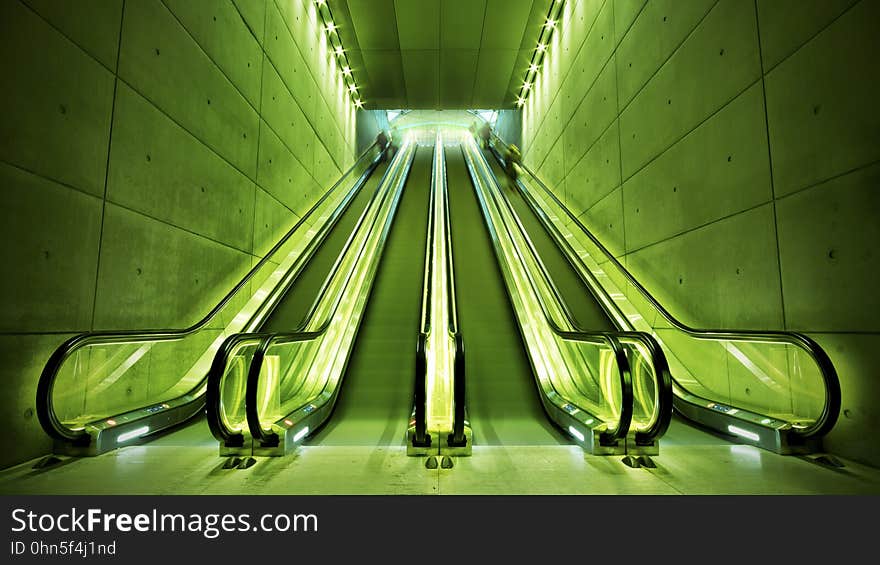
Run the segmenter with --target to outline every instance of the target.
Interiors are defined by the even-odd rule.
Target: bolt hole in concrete
[[[33,417],[34,415],[34,411],[32,408],[28,408],[24,411],[24,415],[23,413],[25,419],[29,419]]]
[[[61,114],[65,114],[67,113],[67,109],[65,105],[61,104],[60,106],[59,104],[59,110]]]
[[[139,277],[142,273],[142,269],[141,268],[137,268],[136,271],[136,273]]]
[[[725,51],[722,47],[722,49],[720,49],[719,55],[722,56],[723,56]]]
[[[156,48],[155,51],[156,56],[159,56],[160,54],[160,49],[158,48]]]
[[[207,99],[207,104],[209,105],[211,104],[211,100],[209,99]]]
[[[828,258],[833,260],[834,259],[836,258],[836,250],[834,249],[830,249],[828,252]]]
[[[820,111],[821,106],[819,105],[815,105],[813,108],[813,113],[814,115],[818,115]]]
[[[852,417],[852,414],[850,409],[844,409],[843,411],[843,415],[848,419]]]
[[[683,284],[683,278],[681,277],[680,276],[678,280],[679,284]]]
[[[728,156],[727,159],[728,162],[731,162],[732,160],[732,156]]]
[[[50,252],[47,250],[45,250],[44,253],[44,258],[48,260],[50,256]]]
[[[151,156],[152,155],[148,154],[146,156],[146,161],[149,162],[151,161]]]

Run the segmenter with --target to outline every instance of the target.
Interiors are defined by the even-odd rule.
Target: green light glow
[[[539,275],[540,269],[532,254],[519,252],[528,248],[525,235],[519,230],[509,208],[501,204],[503,197],[495,184],[484,179],[495,179],[471,137],[465,141],[465,157],[472,170],[477,171],[475,183],[496,247],[500,252],[499,262],[530,357],[537,381],[543,394],[561,407],[570,403],[606,423],[616,423],[619,416],[620,397],[619,377],[612,378],[618,371],[616,361],[607,346],[565,339],[554,332],[545,313],[544,308],[557,326],[565,330],[573,330],[546,279]],[[513,227],[509,233],[503,226]]]
[[[427,367],[426,382],[427,404],[427,429],[433,432],[451,432],[453,424],[453,401],[452,394],[454,379],[453,371],[455,351],[454,346],[454,337],[450,330],[456,322],[451,319],[450,312],[454,300],[447,282],[451,276],[449,256],[453,251],[448,247],[447,190],[443,138],[438,130],[435,137],[430,208],[432,215],[430,222],[432,233],[428,236],[429,247],[426,251],[426,273],[430,273],[430,280],[426,280],[425,295],[430,297],[430,303],[423,305],[423,328],[428,328],[426,345]]]

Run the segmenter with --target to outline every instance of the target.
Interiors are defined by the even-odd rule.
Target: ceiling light
[[[331,33],[337,29],[338,29],[338,26],[332,22],[331,22],[327,24],[325,30],[329,33]]]
[[[363,104],[362,100],[358,99],[357,98],[354,102],[355,106],[359,108],[363,108]]]
[[[356,92],[357,88],[358,87],[354,84],[353,84],[349,86],[349,92],[353,93]]]
[[[341,56],[343,54],[344,50],[342,47],[343,46],[337,46],[334,50],[334,51],[337,56]]]
[[[555,20],[547,19],[545,23],[545,27],[549,29],[555,28],[556,24],[556,22]]]
[[[346,76],[352,75],[351,74],[351,68],[348,66],[344,66],[342,69],[342,73]]]
[[[537,72],[538,70],[538,66],[534,64],[531,64],[528,69],[530,73],[531,72]]]
[[[543,52],[546,51],[547,47],[547,45],[542,43],[540,43],[537,45],[537,49],[539,52]]]
[[[517,106],[523,106],[525,102],[525,98],[521,96],[517,98],[516,101]]]
[[[523,85],[523,90],[527,90],[531,89],[532,85],[530,82],[525,82]]]

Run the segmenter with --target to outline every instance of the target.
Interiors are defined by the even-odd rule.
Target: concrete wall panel
[[[123,5],[123,0],[79,0],[75,2],[68,2],[53,0],[24,0],[30,7],[107,68],[115,71],[117,60]]]
[[[4,410],[0,410],[0,423],[7,432],[0,441],[0,467],[4,468],[50,452],[52,443],[38,422],[34,405],[38,380],[46,361],[55,349],[73,334],[56,334],[38,335],[29,334],[25,335],[0,335],[0,358],[17,361],[0,364],[0,379],[4,384]]]
[[[763,99],[760,84],[756,84],[624,183],[627,244],[629,250],[637,249],[718,219],[770,201],[772,197],[768,151],[766,141]]]
[[[766,73],[785,58],[793,53],[858,0],[757,0],[758,19],[761,41],[763,65]]]
[[[50,331],[69,331],[89,328],[91,322],[100,235],[101,199],[66,187],[14,167],[0,163],[0,188],[3,204],[0,209],[0,237],[4,243],[0,256],[6,274],[0,280],[0,308],[4,313],[0,321],[0,331],[9,332]]]
[[[880,21],[880,3],[868,1],[860,3],[767,75],[766,81],[768,116],[776,195],[781,196],[880,159],[880,113],[875,108],[880,95],[880,67],[877,63],[876,53],[880,52],[880,37],[875,28],[864,23]]]
[[[113,74],[20,2],[2,2],[0,6],[0,69],[7,87],[0,90],[0,104],[4,109],[0,119],[0,160],[15,164],[41,175],[99,196],[103,195],[114,84]]]
[[[583,157],[572,169],[566,178],[566,188],[567,204],[576,215],[591,207],[620,185],[620,173],[618,127],[616,120],[592,146]]]
[[[775,246],[772,209],[769,204],[714,223],[629,254],[631,270],[638,280],[677,318],[690,326],[747,329],[779,329],[783,325],[777,260],[775,254],[768,254],[764,251]]]
[[[182,328],[194,323],[204,316],[249,269],[249,255],[239,251],[109,203],[105,211],[104,232],[95,308],[95,327],[102,329]]]
[[[615,45],[619,44],[632,25],[635,20],[646,5],[646,0],[606,0],[606,4],[612,5],[614,18],[614,33]]]
[[[265,25],[265,17],[268,0],[232,0],[236,8],[252,34],[259,43],[262,44],[264,35]]]
[[[621,137],[624,180],[626,179],[746,88],[761,76],[754,8],[750,3],[733,0],[721,0],[682,45],[624,111],[621,116]]]
[[[880,253],[875,246],[880,240],[880,223],[876,220],[880,213],[880,164],[871,166],[779,200],[777,206],[781,270],[788,326],[793,328],[820,331],[853,331],[880,332],[880,296],[877,292],[876,276],[880,271]]]
[[[653,0],[644,7],[619,45],[616,51],[617,58],[620,106],[625,108],[633,97],[679,46],[718,0]]]
[[[163,0],[170,10],[211,59],[254,107],[258,108],[260,100],[260,68],[262,55],[260,45],[252,34],[236,7],[230,0],[203,0],[196,2],[189,0]]]
[[[254,228],[255,256],[262,257],[270,250],[275,243],[295,225],[299,217],[269,194],[262,190],[257,190],[256,205]]]
[[[145,99],[122,83],[117,96],[108,185],[108,200],[246,252],[251,251],[254,191],[253,182],[176,124]]]
[[[119,73],[120,77],[198,138],[253,179],[256,172],[258,114],[229,80],[212,62],[163,4],[157,0],[130,2],[125,11]]]

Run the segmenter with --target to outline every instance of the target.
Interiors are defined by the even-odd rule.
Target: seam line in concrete
[[[767,153],[771,194],[771,207],[773,219],[773,230],[776,255],[779,292],[779,296],[783,328],[788,328],[786,313],[781,255],[779,239],[774,176],[771,140],[770,138],[765,76],[760,25],[759,19],[758,0],[754,0],[755,26],[759,62],[761,69],[761,75],[760,79],[762,100],[764,110],[765,128],[765,137],[767,145]]]
[[[122,1],[117,47],[116,66],[114,74],[114,82],[111,105],[108,137],[106,153],[104,186],[101,201],[101,217],[99,225],[99,233],[94,282],[94,289],[92,299],[92,312],[89,327],[93,329],[96,315],[100,277],[101,261],[103,253],[103,240],[108,194],[109,177],[112,147],[112,142],[119,77],[118,72],[123,38],[122,34],[125,18],[125,0]]]
[[[241,98],[255,113],[259,121],[266,121],[261,112],[261,100],[259,107],[255,106],[247,97],[238,86],[227,74],[223,68],[207,51],[190,31],[177,16],[167,5],[165,0],[160,0],[163,6],[180,27],[201,52],[211,63],[214,67],[227,81]],[[286,89],[301,112],[305,117],[305,114],[284,79],[273,63],[273,66]],[[291,150],[291,153],[297,161],[316,182],[319,182],[314,177],[313,172],[301,162]],[[326,147],[321,137],[306,116],[306,119],[316,138]],[[271,64],[271,59],[261,43],[257,43],[261,51],[262,59],[269,59]],[[277,132],[266,122],[268,126],[284,144],[290,152],[290,148]],[[206,146],[211,147],[206,141],[201,139],[193,134],[193,136]],[[264,74],[261,70],[261,77],[260,92],[262,96],[262,79]],[[242,171],[249,179],[251,177]],[[253,176],[257,177],[257,170]],[[266,24],[264,21],[264,34]],[[145,99],[152,101],[144,95]],[[259,160],[256,167],[259,168]],[[268,15],[265,15],[266,19],[268,19]],[[259,154],[259,145],[257,151]],[[220,152],[213,150],[218,154]],[[256,181],[256,178],[250,180]],[[166,115],[171,116],[163,111]],[[158,107],[154,102],[154,106]],[[269,14],[267,9],[266,14]]]
[[[768,74],[777,68],[786,61],[797,54],[798,52],[817,37],[861,3],[861,0],[855,2],[844,10],[825,25],[800,44],[792,51],[769,68],[764,70],[765,74]]]

